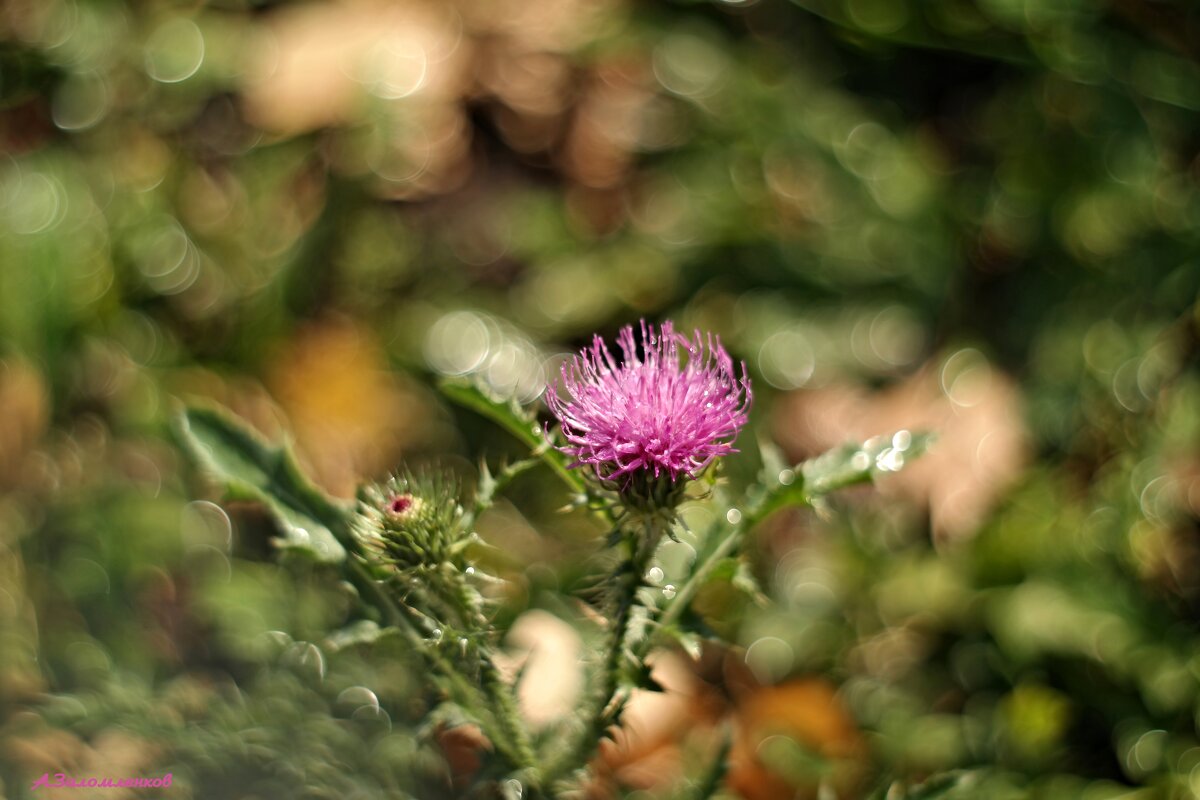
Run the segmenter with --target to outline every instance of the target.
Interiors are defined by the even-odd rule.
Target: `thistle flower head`
[[[617,339],[623,357],[618,361],[598,335],[591,346],[562,366],[562,385],[569,400],[559,396],[556,385],[546,396],[550,410],[561,423],[566,445],[559,449],[577,459],[572,466],[590,465],[603,480],[679,481],[680,477],[695,478],[716,459],[734,451],[733,443],[740,429],[745,425],[752,395],[744,364],[738,378],[732,361],[717,337],[696,332],[690,340],[675,331],[671,322],[664,322],[658,330],[642,321],[640,350],[631,325],[621,330]]]
[[[456,562],[471,539],[461,523],[464,511],[459,501],[458,485],[452,478],[433,473],[417,475],[406,474],[393,477],[384,484],[364,486],[360,491],[355,535],[365,550],[375,561],[402,569]]]

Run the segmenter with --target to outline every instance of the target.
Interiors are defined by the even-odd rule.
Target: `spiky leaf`
[[[459,379],[445,379],[439,385],[441,392],[450,400],[481,415],[503,428],[526,446],[544,463],[548,466],[575,492],[584,493],[584,480],[579,474],[568,469],[568,459],[561,453],[554,449],[531,412],[512,401],[505,402],[492,396],[475,383]]]
[[[870,482],[877,476],[901,470],[909,462],[924,453],[934,437],[930,434],[914,433],[903,430],[889,436],[878,436],[859,444],[848,444],[831,450],[800,465],[797,470],[803,477],[803,492],[810,500],[849,486]]]
[[[174,429],[181,446],[196,466],[222,487],[229,499],[262,502],[272,514],[282,535],[275,542],[281,547],[302,552],[321,562],[338,563],[345,558],[352,511],[319,490],[300,470],[292,454],[286,447],[274,446],[226,412],[213,408],[190,407],[175,417]]]

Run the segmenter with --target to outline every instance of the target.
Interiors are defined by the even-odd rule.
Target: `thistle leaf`
[[[393,627],[381,627],[372,620],[358,620],[328,635],[322,645],[327,652],[335,653],[345,649],[361,645],[370,645],[387,636],[398,636],[399,632]]]
[[[662,633],[668,638],[678,644],[685,653],[694,661],[699,661],[703,654],[703,638],[694,631],[686,631],[674,626],[662,629]]]
[[[568,469],[568,459],[555,448],[539,426],[533,413],[511,401],[505,402],[492,396],[475,383],[460,379],[445,379],[439,383],[439,390],[451,401],[475,412],[495,423],[508,432],[529,448],[534,455],[549,467],[576,493],[585,493],[585,486],[583,479],[579,474]]]
[[[914,786],[907,786],[901,781],[889,781],[881,784],[877,791],[871,795],[871,800],[933,800],[937,798],[959,796],[958,789],[964,789],[964,797],[978,778],[978,772],[954,771],[931,776],[922,783]]]
[[[871,482],[879,475],[899,471],[907,464],[924,453],[935,437],[930,434],[899,431],[891,435],[878,436],[861,443],[848,443],[794,466],[785,466],[773,447],[763,447],[765,465],[761,478],[762,491],[752,505],[754,521],[759,521],[779,509],[790,506],[815,506],[824,496],[843,488]]]
[[[870,482],[878,475],[899,471],[909,462],[924,453],[934,438],[931,434],[915,433],[903,430],[889,436],[877,436],[860,444],[846,444],[802,463],[796,470],[803,476],[803,490],[809,501],[843,488]]]
[[[651,667],[643,662],[635,667],[631,667],[629,671],[631,673],[628,677],[629,683],[635,688],[657,693],[664,693],[668,690],[652,676]]]
[[[538,461],[536,458],[521,459],[515,463],[502,465],[497,473],[493,474],[485,460],[481,460],[472,515],[472,521],[494,504],[497,496],[516,477],[525,471],[537,465]]]
[[[346,551],[343,544],[350,540],[351,511],[323,493],[301,472],[291,452],[283,447],[273,446],[228,413],[214,408],[185,408],[174,420],[174,431],[181,447],[195,465],[222,487],[228,499],[261,502],[271,513],[281,533],[275,542],[279,547],[304,553],[319,562],[338,563],[345,559]]]

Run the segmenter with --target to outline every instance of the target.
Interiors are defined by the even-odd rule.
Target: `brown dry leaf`
[[[605,34],[606,26],[621,24],[620,0],[501,0],[445,2],[434,0],[333,0],[282,7],[266,16],[249,47],[243,90],[245,116],[254,126],[286,137],[327,127],[353,128],[328,150],[340,171],[375,176],[375,192],[395,200],[446,193],[464,186],[474,168],[467,102],[488,95],[501,103],[494,113],[498,130],[513,149],[532,154],[558,145],[573,98],[576,71],[565,54]],[[619,85],[615,91],[594,93],[580,130],[568,161],[574,164],[586,155],[589,174],[623,172],[629,147],[616,141],[637,128],[647,90],[631,93]],[[597,89],[609,80],[602,75]]]
[[[655,95],[651,87],[653,79],[649,65],[637,60],[625,58],[609,60],[600,64],[584,90],[573,120],[563,156],[565,170],[576,180],[587,187],[604,188],[615,186],[623,181],[631,165],[633,152],[638,145],[646,112]]]
[[[683,776],[676,746],[692,721],[692,707],[698,681],[687,663],[674,653],[660,651],[652,655],[652,677],[665,691],[657,692],[639,689],[632,693],[614,740],[603,748],[604,763],[624,786],[644,789],[673,783]]]
[[[522,714],[534,730],[539,730],[571,713],[578,705],[583,688],[583,642],[577,631],[566,622],[543,610],[530,610],[521,615],[510,629],[505,642],[511,653],[497,658],[498,665],[510,678],[523,668],[522,680],[517,688],[518,702]]]
[[[80,738],[66,731],[48,728],[43,720],[31,712],[23,712],[10,717],[8,727],[22,732],[7,735],[2,743],[11,761],[35,777],[44,772],[64,771],[75,768],[80,762],[85,745]],[[36,728],[31,733],[27,728]]]
[[[25,457],[46,431],[49,419],[49,397],[46,381],[38,370],[21,359],[0,360],[0,409],[4,410],[0,417],[0,486],[9,486],[22,474]]]
[[[451,4],[422,0],[387,2],[380,0],[345,0],[295,5],[273,13],[260,32],[260,42],[252,48],[245,89],[245,110],[252,124],[287,136],[352,121],[364,100],[373,95],[385,100],[406,99],[411,109],[458,100],[466,88],[470,54],[461,19]]]
[[[92,746],[87,748],[80,772],[87,776],[123,778],[128,777],[162,777],[170,768],[157,762],[161,751],[148,741],[121,730],[109,729],[97,735]],[[137,797],[145,794],[145,790],[104,788],[90,791],[94,792],[91,796],[97,798],[108,798]],[[75,798],[81,797],[81,790],[75,789],[64,796]]]
[[[865,742],[854,721],[842,705],[834,686],[819,678],[798,679],[779,686],[762,687],[755,682],[739,659],[737,667],[724,680],[736,699],[731,712],[735,733],[727,785],[748,800],[776,800],[780,798],[816,798],[817,785],[795,786],[769,770],[757,756],[760,744],[770,736],[784,735],[832,762],[832,788],[845,798],[859,785],[866,753]],[[718,737],[716,723],[728,713],[727,700],[696,674],[694,666],[675,652],[654,653],[652,676],[666,692],[635,691],[613,740],[602,743],[596,778],[588,789],[588,798],[614,797],[617,786],[652,791],[674,787],[699,769],[685,754],[713,752]]]
[[[613,739],[602,742],[597,772],[598,776],[589,789],[589,797],[601,798],[613,796],[616,785],[647,791],[675,786],[695,770],[695,766],[685,762],[684,749],[698,744],[706,752],[713,749],[713,726],[724,710],[724,704],[696,674],[692,663],[673,651],[657,651],[650,655],[651,677],[664,689],[663,693],[637,689],[632,694]]]
[[[25,591],[25,566],[13,532],[0,525],[0,587],[7,587],[7,602],[0,604],[0,700],[25,698],[43,689],[43,678],[36,659],[37,641],[37,623],[35,610]],[[0,463],[0,487],[10,486],[26,476],[28,456],[45,434],[49,420],[49,392],[42,374],[20,359],[0,360]]]
[[[854,721],[842,704],[833,685],[820,678],[799,678],[780,685],[754,688],[740,695],[735,707],[736,735],[731,754],[727,784],[746,800],[778,800],[782,798],[816,798],[818,786],[795,786],[767,768],[759,758],[759,750],[765,740],[773,736],[784,736],[830,761],[833,767],[829,782],[839,797],[850,797],[859,782],[865,753],[865,742]]]
[[[492,750],[492,744],[479,726],[472,724],[439,728],[435,735],[436,739],[445,759],[455,785],[461,788],[470,784],[482,765],[482,753]]]
[[[247,70],[243,96],[246,117],[255,126],[286,137],[321,128],[367,123],[362,136],[340,141],[330,152],[340,171],[376,176],[376,192],[395,199],[448,191],[462,185],[470,171],[470,129],[462,101],[472,82],[473,47],[454,5],[433,0],[342,0],[335,2],[297,4],[277,11],[260,27]]]
[[[626,4],[623,0],[460,0],[459,8],[470,28],[484,35],[503,37],[510,42],[513,51],[569,52],[606,33],[606,28],[620,24]]]
[[[336,495],[351,496],[358,480],[364,475],[377,474],[397,464],[401,447],[420,435],[419,427],[429,414],[414,393],[404,389],[389,369],[383,353],[366,331],[347,321],[326,321],[305,327],[281,349],[268,371],[266,383],[290,421],[301,452],[310,461],[317,482]]]
[[[857,441],[902,429],[934,432],[938,437],[931,450],[900,473],[880,483],[881,492],[898,492],[929,507],[934,534],[946,539],[973,534],[999,496],[1020,474],[1029,458],[1029,437],[1022,418],[1022,398],[1016,383],[974,350],[962,350],[938,364],[927,365],[911,377],[883,391],[871,392],[857,384],[842,383],[815,390],[792,392],[778,407],[775,424],[778,440],[796,459],[811,456],[849,441]]]
[[[571,90],[571,63],[562,56],[541,52],[514,53],[510,51],[493,47],[485,51],[477,76],[479,84],[513,110],[535,117],[549,117],[561,113],[568,101]]]

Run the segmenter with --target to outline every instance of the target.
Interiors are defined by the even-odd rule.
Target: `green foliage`
[[[563,469],[551,444],[522,409],[490,400],[478,389],[455,384],[445,388],[454,398],[520,436],[572,488],[579,486],[617,525],[621,557],[601,606],[612,632],[596,676],[597,687],[566,747],[556,747],[541,767],[515,705],[511,687],[503,682],[492,660],[493,632],[465,555],[473,539],[454,479],[436,474],[394,476],[386,484],[361,486],[355,520],[300,473],[287,448],[271,447],[220,411],[190,408],[178,416],[176,429],[182,445],[201,469],[216,477],[231,499],[252,499],[264,503],[281,526],[324,523],[319,530],[351,551],[349,565],[366,567],[350,575],[374,591],[365,601],[370,612],[390,622],[438,671],[448,694],[463,704],[463,722],[480,724],[519,776],[514,779],[531,792],[556,797],[562,783],[586,768],[598,744],[619,721],[632,689],[661,690],[645,662],[652,636],[635,632],[633,621],[642,613],[688,650],[687,638],[676,625],[700,589],[726,564],[733,563],[748,530],[771,513],[791,505],[811,505],[830,491],[871,480],[878,472],[895,472],[924,448],[927,438],[905,432],[842,448],[796,466],[780,469],[752,489],[753,498],[729,508],[727,530],[710,537],[711,544],[673,597],[661,606],[640,606],[639,595],[657,546],[676,523],[676,501],[650,511],[620,495],[605,499],[606,491]],[[368,618],[328,637],[334,653],[347,646],[372,645],[387,631]],[[485,466],[477,494],[480,511],[493,502],[500,483]],[[443,640],[459,641],[461,654],[448,656],[440,652]],[[526,467],[500,471],[505,482]],[[712,770],[722,771],[723,751]],[[712,791],[717,779],[702,781]]]
[[[189,408],[177,416],[175,429],[182,445],[199,467],[210,475],[226,492],[229,500],[251,500],[264,503],[275,518],[281,535],[279,546],[303,552],[322,562],[337,563],[345,558],[344,544],[349,538],[351,514],[322,493],[299,471],[294,458],[286,448],[270,446],[243,425],[236,423],[223,412],[213,409]]]
[[[493,397],[477,382],[446,379],[439,384],[439,388],[448,399],[485,417],[513,436],[537,458],[547,465],[568,487],[581,494],[585,491],[585,484],[579,473],[569,471],[567,458],[560,452],[554,449],[533,415],[510,399],[506,401]]]

